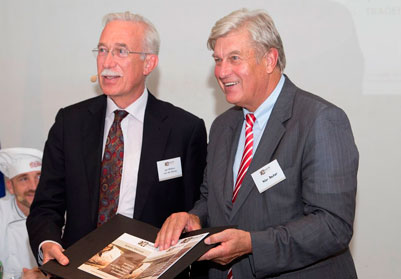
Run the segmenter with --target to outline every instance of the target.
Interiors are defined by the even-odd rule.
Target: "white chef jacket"
[[[18,207],[14,195],[10,195],[0,199],[0,260],[3,265],[3,279],[18,278],[22,275],[23,266],[30,269],[37,265],[30,247],[28,237],[26,226],[26,217],[22,211]]]

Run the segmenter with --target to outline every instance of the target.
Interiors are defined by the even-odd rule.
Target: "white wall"
[[[327,99],[344,108],[350,118],[360,155],[359,187],[354,237],[351,246],[360,278],[401,278],[401,223],[401,211],[397,204],[401,191],[401,149],[399,145],[401,141],[401,0],[286,0],[220,1],[214,0],[192,1],[184,0],[108,1],[0,0],[0,65],[2,69],[0,77],[0,139],[2,147],[23,146],[42,149],[49,129],[59,108],[96,95],[99,90],[89,79],[96,71],[95,59],[91,51],[97,44],[102,27],[101,18],[105,13],[129,10],[143,15],[150,19],[159,30],[162,40],[159,66],[148,81],[149,88],[160,98],[169,101],[190,111],[204,119],[209,127],[214,118],[228,107],[213,77],[213,63],[210,52],[205,46],[210,29],[216,20],[236,9],[242,7],[266,9],[274,19],[283,39],[288,61],[286,72],[297,85]]]

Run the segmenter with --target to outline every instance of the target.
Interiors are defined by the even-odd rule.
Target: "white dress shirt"
[[[128,112],[129,114],[122,120],[121,125],[124,141],[124,148],[123,169],[120,187],[119,201],[117,211],[118,213],[131,218],[133,217],[135,203],[137,183],[139,165],[141,153],[144,117],[148,96],[147,90],[145,89],[142,95],[133,103],[123,110]],[[114,120],[114,111],[121,109],[114,103],[110,97],[107,97],[107,105],[104,130],[103,145],[103,155],[108,134],[111,126]]]
[[[117,213],[128,217],[133,218],[136,194],[138,172],[141,153],[143,132],[144,115],[148,98],[148,92],[145,87],[143,94],[133,103],[123,110],[128,112],[129,114],[122,120],[121,125],[124,141],[124,148],[123,169],[120,187],[119,201],[117,211]],[[114,111],[121,109],[114,103],[110,97],[107,97],[107,104],[104,131],[102,156],[103,158],[107,138],[109,131],[114,120]],[[43,254],[41,248],[44,243],[49,242],[60,244],[56,242],[48,240],[45,240],[39,245],[38,260],[41,265],[43,258]]]
[[[25,267],[30,269],[36,266],[36,262],[35,260],[29,244],[28,235],[26,227],[26,217],[22,211],[18,208],[14,194],[0,199],[0,261],[2,262],[4,270],[3,275],[3,279],[16,278],[20,278],[22,275],[22,269]]]
[[[268,121],[270,117],[271,113],[283,87],[285,79],[283,74],[275,88],[267,99],[255,110],[254,114],[256,118],[253,128],[253,135],[254,139],[253,144],[253,157],[255,153]],[[245,124],[246,114],[251,113],[247,109],[243,108],[244,120],[239,141],[235,158],[233,166],[233,189],[234,189],[244,149],[245,141]]]

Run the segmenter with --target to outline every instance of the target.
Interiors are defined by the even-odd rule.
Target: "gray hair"
[[[272,48],[277,49],[279,55],[277,64],[282,73],[286,64],[286,60],[283,46],[281,38],[277,30],[271,17],[263,10],[258,10],[250,11],[246,9],[241,9],[231,13],[217,21],[213,27],[207,42],[207,45],[210,50],[214,50],[215,44],[218,38],[226,36],[230,32],[245,28],[247,29],[251,37],[257,53],[257,59],[259,59]]]
[[[137,23],[143,23],[146,27],[144,36],[143,47],[143,51],[149,53],[158,54],[160,46],[160,40],[158,32],[153,24],[149,20],[142,16],[137,14],[133,14],[128,11],[121,13],[110,13],[104,16],[103,21],[105,26],[112,21],[118,20],[125,21],[129,21]]]

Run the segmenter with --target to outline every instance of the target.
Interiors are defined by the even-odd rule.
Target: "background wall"
[[[206,47],[206,40],[215,21],[232,11],[241,7],[266,9],[274,19],[284,42],[288,65],[285,71],[294,83],[333,102],[344,109],[349,116],[360,153],[359,185],[354,237],[351,246],[360,278],[401,278],[401,223],[401,211],[397,203],[401,193],[401,171],[400,167],[401,151],[401,108],[401,2],[397,0],[320,0],[222,1],[212,0],[194,1],[182,0],[110,1],[0,0],[0,65],[2,69],[0,77],[0,140],[3,147],[24,146],[42,149],[49,129],[59,108],[97,95],[99,91],[97,85],[90,82],[90,76],[96,73],[95,59],[91,51],[97,44],[102,27],[101,22],[103,14],[128,10],[144,15],[152,21],[159,30],[162,40],[159,67],[148,79],[148,86],[159,98],[169,101],[190,111],[204,119],[208,127],[216,116],[228,108],[213,75],[213,61]]]

